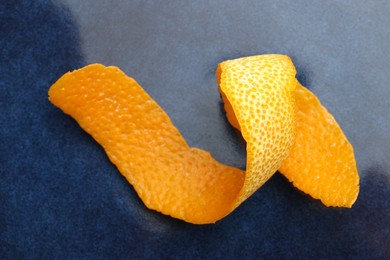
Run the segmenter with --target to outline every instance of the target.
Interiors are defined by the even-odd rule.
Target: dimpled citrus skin
[[[51,102],[76,119],[82,128],[91,135],[99,144],[103,146],[109,158],[132,185],[147,207],[186,221],[197,224],[212,223],[222,218],[234,209],[238,195],[244,180],[244,172],[238,169],[221,164],[214,160],[208,152],[195,148],[190,148],[164,111],[158,105],[137,83],[134,79],[128,77],[116,67],[106,67],[97,64],[93,64],[76,71],[67,73],[58,80],[49,90],[49,98]]]
[[[228,114],[234,112],[234,116],[228,117],[229,121],[241,132],[247,144],[247,155],[246,178],[237,203],[240,203],[252,194],[274,174],[288,156],[294,143],[296,130],[295,115],[295,98],[293,94],[297,84],[295,76],[296,72],[294,65],[288,56],[275,54],[268,54],[241,58],[220,63],[217,70],[217,79]]]
[[[356,200],[359,192],[359,177],[357,169],[352,145],[349,142],[334,118],[320,102],[314,94],[299,84],[295,92],[297,107],[297,134],[296,143],[290,155],[279,170],[284,175],[299,189],[310,195],[314,198],[319,199],[327,206],[351,207]]]

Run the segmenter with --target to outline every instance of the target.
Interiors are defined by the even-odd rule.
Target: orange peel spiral
[[[49,90],[49,100],[55,105],[74,118],[84,130],[90,134],[105,150],[111,161],[134,188],[144,203],[149,208],[194,224],[214,223],[230,213],[274,174],[279,168],[298,188],[302,188],[297,180],[290,177],[299,175],[299,169],[293,166],[299,157],[307,155],[307,151],[302,152],[302,146],[296,145],[296,136],[300,137],[296,119],[302,120],[297,109],[296,101],[306,103],[308,100],[296,97],[298,83],[295,77],[295,67],[288,56],[280,55],[260,55],[228,61],[219,64],[217,71],[217,79],[229,121],[235,127],[240,130],[247,143],[247,167],[246,171],[222,164],[213,159],[209,152],[189,146],[163,109],[149,96],[135,80],[127,76],[117,67],[108,67],[98,64],[92,64],[78,70],[64,74]],[[309,176],[312,172],[308,170],[304,173]],[[317,105],[313,110],[320,110]],[[306,122],[317,124],[311,120]]]

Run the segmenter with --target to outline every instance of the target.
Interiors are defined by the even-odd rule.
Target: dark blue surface
[[[388,30],[390,7],[387,1],[345,1],[313,3],[309,1],[217,1],[203,2],[161,1],[90,1],[39,1],[0,1],[0,142],[0,169],[0,259],[29,258],[36,259],[67,258],[180,258],[201,257],[256,258],[260,257],[289,258],[390,258],[390,132],[389,51],[390,34]],[[224,116],[215,81],[215,70],[218,63],[226,59],[260,53],[285,53],[292,57],[297,67],[299,80],[316,93],[337,119],[354,146],[361,179],[361,194],[352,209],[328,208],[293,188],[286,179],[277,174],[232,214],[214,225],[196,226],[147,210],[131,187],[108,160],[102,148],[72,120],[47,101],[47,90],[63,73],[93,62],[119,66],[138,81],[167,112],[191,145],[209,150],[218,160],[241,168],[245,168],[245,147],[237,133],[229,126]]]

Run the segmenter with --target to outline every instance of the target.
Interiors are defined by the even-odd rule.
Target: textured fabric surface
[[[163,258],[256,258],[263,257],[286,258],[339,258],[343,257],[366,258],[390,258],[390,140],[388,135],[390,128],[388,83],[390,79],[389,43],[390,5],[387,1],[335,1],[323,2],[278,0],[254,1],[83,1],[5,0],[0,2],[0,252],[1,259],[36,259]],[[197,226],[188,224],[146,209],[132,188],[109,161],[102,148],[71,119],[50,103],[47,98],[47,90],[63,73],[94,62],[117,66],[136,79],[167,112],[190,145],[210,151],[218,161],[245,169],[245,144],[226,120],[215,80],[216,66],[223,60],[262,53],[282,53],[291,56],[297,68],[299,80],[316,94],[338,121],[354,147],[361,180],[361,192],[353,209],[328,208],[293,188],[283,176],[277,174],[233,213],[214,225]]]

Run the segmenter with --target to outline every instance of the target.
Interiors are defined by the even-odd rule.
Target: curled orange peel
[[[93,64],[64,75],[49,89],[49,98],[52,103],[74,118],[85,131],[92,135],[95,140],[103,146],[109,158],[134,188],[147,207],[194,224],[214,223],[227,215],[252,194],[281,167],[295,177],[297,170],[285,162],[295,162],[288,159],[294,149],[301,150],[300,146],[295,145],[297,126],[296,95],[297,81],[295,77],[295,69],[289,57],[282,55],[261,55],[223,62],[217,68],[217,78],[229,121],[235,127],[240,130],[247,143],[247,170],[243,171],[217,162],[207,151],[190,147],[164,111],[139,85],[135,80],[127,76],[116,67],[108,67],[98,64]],[[294,180],[294,185],[300,188]],[[302,156],[298,151],[297,156]]]

